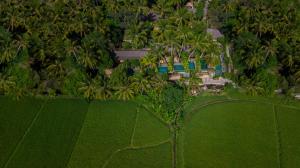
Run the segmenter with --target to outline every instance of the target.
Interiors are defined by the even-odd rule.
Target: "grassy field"
[[[107,166],[109,168],[170,168],[172,167],[171,160],[171,144],[167,142],[162,144],[148,147],[144,147],[137,149],[130,149],[122,151],[118,153],[114,156],[112,160]]]
[[[277,112],[280,138],[281,148],[281,157],[282,167],[293,168],[299,168],[300,166],[300,110],[289,108],[280,107],[280,106],[275,108],[276,112]]]
[[[169,130],[157,119],[138,107],[135,103],[131,102],[110,101],[108,102],[95,102],[91,104],[79,138],[69,163],[68,167],[72,168],[93,167],[113,167],[118,168],[122,161],[125,161],[122,158],[126,157],[128,161],[121,166],[125,168],[135,167],[136,163],[134,161],[137,157],[141,159],[141,161],[145,167],[150,167],[155,159],[160,160],[160,155],[167,155],[171,156],[171,148],[166,151],[166,145],[169,138]],[[161,163],[167,162],[171,163],[171,159],[167,160],[163,160]],[[167,158],[171,157],[163,156]],[[124,155],[128,153],[125,157]]]
[[[83,167],[101,167],[114,151],[125,147],[130,144],[130,140],[134,125],[136,114],[136,108],[135,104],[131,103],[107,102],[93,102],[90,106],[88,113],[79,138],[76,145],[69,163],[69,167],[75,168],[76,167],[80,168]]]
[[[158,119],[154,117],[154,115],[147,111],[142,108],[140,108],[137,112],[137,117],[136,124],[134,132],[132,144],[135,146],[143,146],[155,144],[168,140],[171,136],[171,132],[169,130],[168,125],[167,125]]]
[[[15,101],[0,96],[0,120],[1,118],[0,125],[0,166],[1,168],[5,165],[7,161],[14,151],[19,142],[23,137],[27,129],[31,124],[33,120],[36,116],[41,107],[42,101],[28,98],[20,101]]]
[[[176,149],[174,152],[171,128],[157,117],[134,102],[112,101],[94,101],[89,104],[85,100],[75,99],[38,99],[28,98],[18,101],[0,97],[0,115],[1,119],[0,126],[0,168],[22,168],[26,167],[35,168],[96,168],[174,168],[174,156],[176,155],[177,168],[213,167],[232,168],[272,167],[293,168],[300,168],[300,112],[299,107],[289,104],[280,104],[278,100],[273,101],[262,98],[247,100],[241,97],[219,96],[203,96],[195,99],[185,106],[185,118],[176,140]]]
[[[15,148],[10,160],[8,160],[6,167],[10,167],[14,168],[35,167],[37,168],[42,167],[47,167],[51,168],[56,167],[64,167],[68,162],[69,158],[74,146],[87,110],[88,105],[84,101],[74,100],[59,99],[57,100],[49,100],[43,104],[36,118],[31,126],[27,128],[28,132],[24,135],[24,139],[19,140],[19,145]]]
[[[180,131],[178,141],[178,167],[192,168],[195,167],[220,167],[224,168],[253,167],[285,167],[287,168],[300,167],[300,135],[300,110],[289,105],[278,103],[278,100],[274,101],[264,101],[264,98],[247,100],[236,100],[236,98],[217,98],[211,97],[207,101],[203,101],[204,97],[192,102],[186,107],[186,116],[183,129]]]
[[[230,168],[247,167],[276,167],[277,165],[276,135],[273,116],[272,106],[257,103],[239,102],[232,102],[223,104],[207,106],[193,116],[191,121],[186,126],[184,130],[185,139],[184,146],[184,158],[186,167],[226,167]]]

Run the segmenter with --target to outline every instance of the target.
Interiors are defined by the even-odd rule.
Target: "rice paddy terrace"
[[[268,101],[261,99],[250,100],[238,98],[219,97],[199,97],[185,107],[184,119],[181,124],[181,128],[175,134],[172,128],[157,117],[151,112],[147,111],[135,102],[109,101],[94,101],[89,104],[79,99],[38,99],[28,98],[16,101],[0,96],[0,168],[7,168],[97,168],[187,168],[210,167],[224,168],[257,167],[277,167],[296,168],[300,167],[300,105],[283,105],[278,101]]]

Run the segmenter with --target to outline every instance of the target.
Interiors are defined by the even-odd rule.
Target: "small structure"
[[[104,72],[107,77],[110,77],[113,71],[113,69],[105,69]]]
[[[223,37],[223,34],[217,29],[208,28],[207,30],[208,31],[206,32],[212,36],[214,40],[216,40],[221,37]]]
[[[149,49],[144,49],[140,50],[115,50],[115,52],[117,59],[121,62],[123,62],[125,60],[136,59],[140,59],[142,58],[148,53]]]
[[[169,76],[169,80],[172,81],[177,81],[181,79],[181,75],[179,74],[170,74]]]
[[[214,85],[219,86],[225,86],[226,84],[231,82],[230,80],[226,79],[225,79],[221,77],[218,79],[214,79],[207,77],[203,77],[202,79],[201,77],[204,86]]]
[[[188,11],[192,12],[193,13],[197,12],[196,11],[196,7],[195,9],[193,2],[187,2],[187,4],[185,5]]]

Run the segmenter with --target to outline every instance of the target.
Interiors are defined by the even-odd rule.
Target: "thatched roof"
[[[148,51],[149,50],[143,49],[145,50],[116,50],[115,52],[116,56],[118,59],[119,60],[135,59],[140,59],[146,55]]]

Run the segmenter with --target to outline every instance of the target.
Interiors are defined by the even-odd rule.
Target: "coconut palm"
[[[100,86],[100,87],[96,89],[95,94],[95,99],[104,100],[108,99],[112,97],[112,93],[110,89],[106,86]]]
[[[52,64],[51,64],[47,67],[47,71],[49,76],[52,77],[60,79],[64,78],[66,74],[66,70],[65,67],[66,67],[63,63],[63,62],[57,60]]]
[[[150,82],[148,78],[144,76],[140,75],[140,76],[135,75],[135,76],[130,77],[130,84],[131,82],[130,87],[136,92],[134,93],[139,93],[141,94],[145,92],[146,90],[151,88]]]
[[[134,97],[134,93],[133,89],[129,86],[122,86],[124,87],[120,87],[116,88],[116,92],[114,93],[117,98],[121,100],[129,100],[133,98]]]
[[[174,23],[178,26],[182,26],[187,24],[191,18],[192,16],[190,12],[188,12],[186,8],[183,8],[176,10],[174,14],[171,17],[170,15],[170,19],[174,21]]]
[[[13,77],[8,76],[1,73],[0,74],[0,93],[6,94],[10,92],[14,87],[15,89],[16,84]]]
[[[85,68],[89,68],[92,69],[96,68],[97,61],[95,57],[92,55],[91,54],[88,50],[80,48],[79,51],[79,55],[78,59],[79,63],[85,67]]]
[[[159,60],[158,56],[152,53],[148,53],[146,56],[141,59],[141,64],[143,69],[150,68],[155,69],[157,68],[157,64]]]
[[[85,82],[82,82],[80,83],[79,92],[83,93],[83,97],[90,101],[91,100],[97,97],[96,96],[96,95],[99,96],[99,95],[96,94],[99,94],[99,90],[97,89],[99,89],[101,85],[100,86],[100,81],[97,79],[92,79]]]
[[[13,46],[13,44],[10,46],[6,46],[0,54],[0,64],[5,63],[7,63],[11,61],[15,58],[17,53],[17,49]]]
[[[157,75],[153,76],[149,79],[151,87],[153,88],[151,89],[157,93],[161,93],[161,92],[167,85],[168,84],[167,81],[163,80],[160,75]]]

